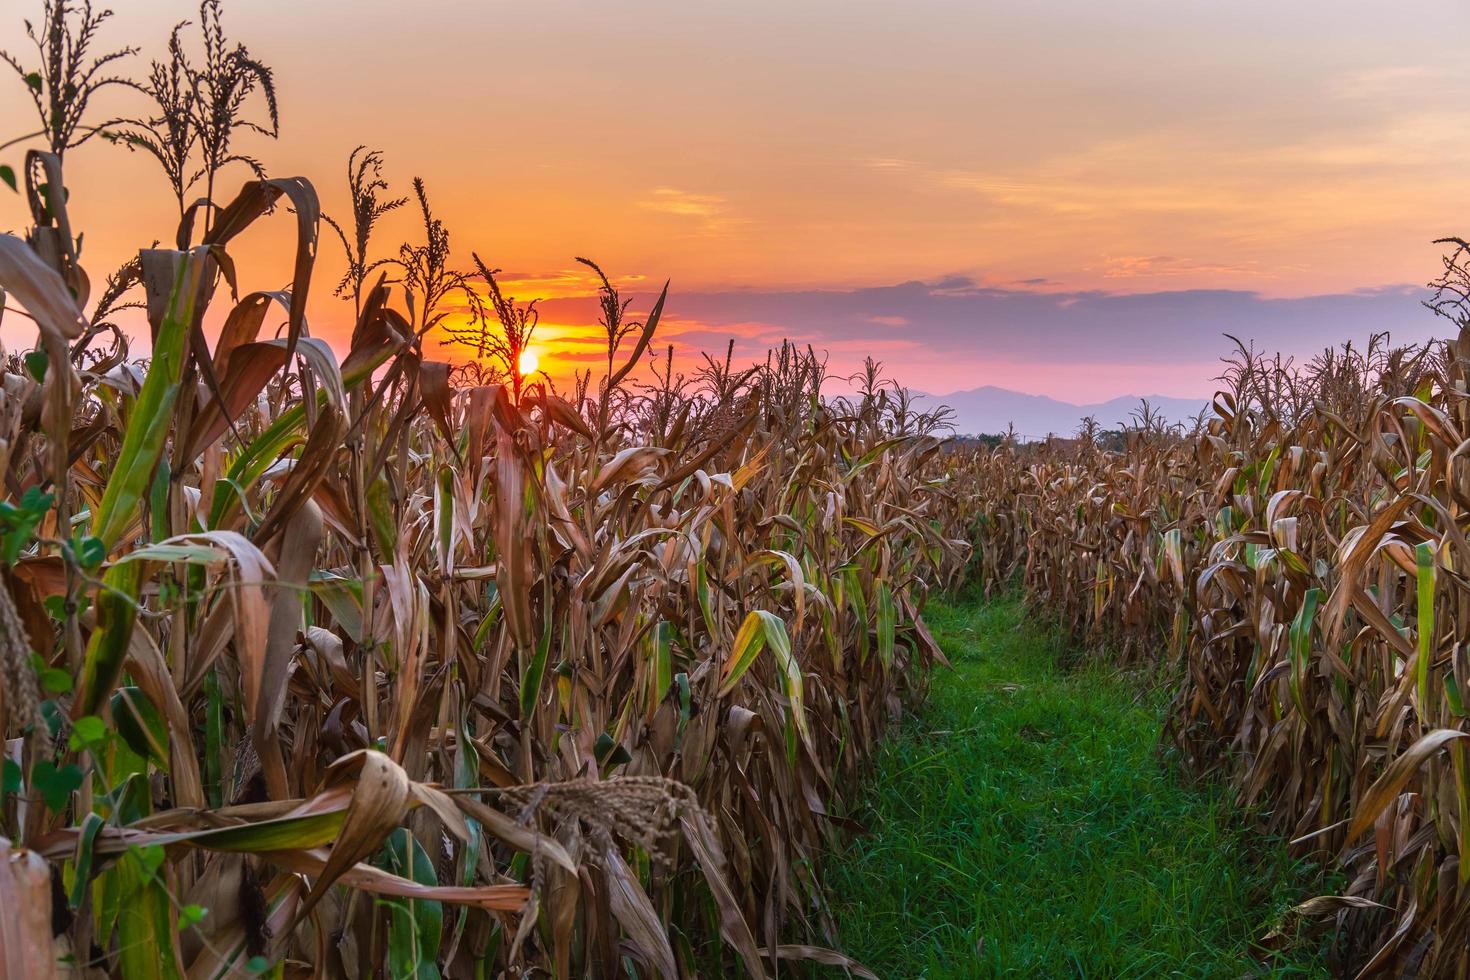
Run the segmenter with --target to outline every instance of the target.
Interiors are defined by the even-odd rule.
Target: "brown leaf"
[[[285,350],[282,344],[266,342],[244,344],[236,348],[227,371],[219,383],[220,396],[206,401],[196,414],[186,442],[185,459],[192,460],[218,439],[246,408],[254,404],[258,395],[285,364]]]
[[[878,976],[854,959],[836,951],[821,947],[799,944],[784,944],[771,949],[761,949],[761,955],[778,959],[808,960],[830,966],[841,967],[855,975],[870,980],[879,980]]]
[[[738,902],[725,877],[726,861],[718,839],[701,813],[685,812],[680,814],[680,828],[709,886],[719,912],[721,936],[741,954],[748,975],[758,980],[765,976],[761,955],[751,930],[742,913]]]
[[[317,246],[320,209],[317,196],[311,182],[301,177],[254,180],[247,182],[233,201],[220,211],[204,243],[211,246],[223,246],[243,231],[258,218],[272,210],[277,200],[283,195],[289,199],[297,219],[297,243],[290,296],[289,326],[285,346],[287,360],[294,352],[305,327],[305,313]]]
[[[370,880],[382,886],[379,876],[395,877],[382,872],[369,873],[354,867],[358,862],[379,850],[390,833],[401,825],[408,811],[411,798],[410,782],[402,768],[381,752],[364,748],[340,759],[329,770],[329,779],[351,785],[351,798],[340,833],[319,869],[312,871],[316,879],[296,917],[297,922],[301,921],[339,878],[356,887],[367,888]],[[355,874],[344,878],[350,870]]]
[[[44,334],[64,340],[71,340],[81,336],[86,327],[86,320],[68,288],[58,273],[39,258],[25,242],[13,235],[0,234],[0,288],[18,300],[35,320]]]
[[[1437,729],[1423,736],[1388,765],[1381,776],[1371,785],[1359,802],[1347,832],[1346,841],[1350,843],[1375,823],[1381,813],[1397,797],[1404,786],[1427,760],[1449,742],[1470,738],[1470,733],[1449,729]]]
[[[603,849],[602,861],[608,882],[608,896],[612,913],[650,967],[667,980],[677,980],[680,974],[664,924],[641,885],[614,846]],[[764,977],[763,971],[752,975],[757,978]]]

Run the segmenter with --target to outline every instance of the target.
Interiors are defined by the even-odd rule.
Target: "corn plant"
[[[1455,341],[1401,349],[1376,336],[1362,349],[1349,343],[1300,365],[1241,346],[1229,362],[1210,415],[1189,429],[1171,429],[1140,417],[1117,449],[1104,449],[1089,431],[1075,439],[949,454],[948,469],[974,503],[975,572],[994,586],[1019,573],[1031,601],[1091,647],[1159,668],[1175,690],[1168,735],[1194,770],[1223,772],[1268,830],[1347,874],[1343,891],[1306,902],[1301,917],[1338,926],[1340,966],[1368,975],[1466,976],[1470,828],[1469,675],[1461,627],[1470,615],[1464,516],[1470,493],[1464,450],[1469,429],[1470,325],[1463,307],[1464,245],[1448,257],[1434,306],[1456,321]]]
[[[829,400],[823,362],[790,345],[748,370],[725,368],[650,390],[631,381],[659,326],[664,296],[637,321],[633,347],[619,298],[607,376],[563,399],[543,377],[470,376],[433,357],[457,296],[483,313],[478,285],[455,271],[447,233],[415,182],[427,240],[382,257],[372,253],[372,224],[391,208],[377,155],[360,150],[348,167],[352,233],[337,225],[350,265],[337,293],[352,300],[356,323],[342,351],[313,336],[307,313],[323,207],[307,178],[271,176],[231,140],[253,127],[209,114],[221,91],[233,107],[259,92],[275,136],[274,90],[267,72],[219,33],[219,4],[205,4],[205,71],[217,81],[169,88],[167,62],[133,131],[198,142],[200,202],[182,207],[175,249],[147,247],[92,301],[66,205],[60,154],[35,149],[26,160],[32,229],[0,240],[6,315],[34,322],[36,348],[7,354],[0,403],[0,723],[5,739],[0,808],[0,907],[20,911],[0,931],[0,963],[11,976],[611,976],[765,975],[789,958],[862,968],[821,945],[829,931],[819,876],[821,847],[843,827],[843,797],[877,738],[942,655],[921,621],[926,595],[956,582],[966,566],[965,500],[950,485],[934,420],[885,399]],[[232,241],[260,220],[293,226],[297,246],[276,271],[289,289],[236,295]],[[130,359],[121,311],[138,308],[152,340],[147,361]],[[221,167],[242,158],[253,174],[232,198],[215,200]],[[196,175],[164,166],[176,195]],[[216,337],[202,327],[211,308],[225,313]],[[200,128],[169,136],[174,116]]]

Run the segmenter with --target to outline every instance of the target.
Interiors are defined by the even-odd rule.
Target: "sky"
[[[592,361],[590,281],[574,256],[594,257],[645,313],[665,279],[672,283],[659,343],[674,343],[682,365],[734,338],[746,361],[787,336],[825,353],[839,376],[874,355],[903,383],[938,394],[992,384],[1081,403],[1127,394],[1208,396],[1232,334],[1298,355],[1384,329],[1406,343],[1444,332],[1418,302],[1438,268],[1437,236],[1470,233],[1470,69],[1460,53],[1470,14],[1464,3],[1087,1],[905,2],[498,3],[486,0],[225,0],[226,30],[274,69],[281,96],[282,138],[241,141],[274,174],[310,177],[329,213],[346,214],[346,155],[360,143],[381,149],[396,193],[421,176],[464,268],[472,250],[501,270],[518,299],[542,298],[541,364],[558,378]],[[172,239],[175,212],[162,176],[145,157],[94,141],[67,156],[73,223],[87,230],[84,260],[96,278],[151,241]],[[176,21],[198,17],[189,0],[118,0],[99,43],[142,47],[132,69],[141,75]],[[290,280],[288,216],[239,240],[245,287],[279,288]],[[350,328],[350,307],[329,295],[342,261],[326,237],[311,312],[312,333],[340,342]],[[6,0],[0,12],[0,46],[30,61],[20,19],[38,14],[40,0]],[[0,133],[20,135],[35,127],[22,83],[0,84]],[[419,233],[406,208],[384,224],[378,254]],[[0,188],[0,228],[24,225],[22,202]],[[115,89],[96,113],[139,111],[137,96]],[[0,151],[0,162],[19,163],[21,146]]]

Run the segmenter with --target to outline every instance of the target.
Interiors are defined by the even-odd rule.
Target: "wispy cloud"
[[[867,167],[873,170],[881,172],[908,172],[916,169],[920,166],[911,160],[898,158],[873,157],[865,161]]]
[[[1457,200],[1464,195],[1456,170],[1470,165],[1470,134],[1456,122],[1470,103],[1461,93],[1466,84],[1443,79],[1449,89],[1443,103],[1423,102],[1424,88],[1439,76],[1402,68],[1339,81],[1334,101],[1342,118],[1308,131],[1282,121],[1262,121],[1248,139],[1223,127],[1219,132],[1183,123],[1099,139],[1010,166],[968,168],[908,162],[903,167],[868,164],[881,177],[933,197],[978,200],[988,225],[1031,242],[1066,242],[1082,225],[1088,234],[1073,244],[1095,270],[1109,267],[1084,251],[1095,242],[1115,255],[1155,255],[1128,249],[1142,245],[1194,251],[1208,246],[1229,259],[1196,262],[1190,270],[1203,282],[1211,272],[1238,273],[1252,260],[1260,278],[1281,278],[1284,271],[1273,250],[1300,250],[1303,242],[1335,235],[1357,237],[1369,228],[1396,229],[1433,199]],[[1154,263],[1160,272],[1178,273],[1184,262]]]
[[[637,203],[643,209],[696,220],[705,231],[714,232],[726,230],[736,223],[730,212],[726,198],[712,194],[695,193],[672,187],[661,187],[653,189],[648,196]]]
[[[1258,263],[1251,261],[1232,263],[1196,261],[1188,258],[1163,255],[1123,255],[1105,257],[1102,262],[1087,268],[1101,272],[1106,279],[1131,279],[1160,277],[1207,276],[1227,277],[1234,276],[1261,277],[1261,270]]]
[[[597,291],[601,282],[590,269],[581,264],[551,272],[541,273],[507,270],[499,273],[497,278],[504,292],[525,299],[536,298],[545,299],[586,296]],[[641,274],[613,275],[613,282],[619,289],[628,290],[639,288],[647,278]],[[483,291],[482,285],[477,282],[474,287]]]

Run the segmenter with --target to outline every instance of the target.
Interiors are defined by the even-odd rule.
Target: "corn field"
[[[606,363],[559,388],[525,361],[539,320],[477,252],[461,264],[422,181],[393,197],[378,151],[351,153],[341,221],[306,177],[271,177],[249,147],[282,134],[272,71],[225,34],[219,0],[176,29],[141,80],[116,73],[137,50],[96,51],[108,15],[83,0],[45,0],[29,57],[0,52],[36,105],[38,129],[19,169],[0,168],[29,218],[22,233],[0,235],[0,311],[7,334],[37,339],[5,354],[0,406],[0,730],[0,971],[5,976],[765,977],[799,960],[871,976],[835,949],[820,876],[823,848],[850,827],[846,802],[877,740],[944,658],[921,620],[927,596],[971,577],[995,591],[1019,579],[1032,606],[1086,646],[1153,672],[1174,691],[1166,736],[1191,771],[1223,775],[1263,829],[1346,875],[1343,890],[1305,902],[1291,927],[1334,929],[1339,967],[1370,976],[1470,977],[1470,651],[1461,635],[1470,618],[1470,246],[1453,239],[1431,305],[1459,331],[1453,342],[1397,349],[1381,336],[1298,365],[1240,346],[1206,417],[1170,428],[1145,409],[1117,441],[1086,425],[1075,439],[988,449],[943,444],[946,412],[924,413],[872,363],[836,398],[822,358],[789,343],[749,368],[714,355],[684,374],[657,338],[669,287],[641,314],[593,261]],[[149,244],[99,285],[84,270],[65,177],[68,154],[135,152],[158,164],[179,213],[172,242]],[[242,293],[237,238],[257,224],[286,229],[295,247],[267,272],[290,287]],[[307,301],[354,324],[338,349],[312,333]],[[421,229],[398,247],[381,247],[381,219],[401,210]],[[99,122],[91,98],[106,88],[144,108]],[[340,247],[345,273],[324,283],[319,250]]]
[[[35,329],[35,349],[7,353],[1,407],[0,723],[6,735],[0,829],[0,971],[7,976],[764,976],[791,958],[862,969],[811,940],[830,934],[817,872],[821,845],[843,828],[841,799],[879,735],[942,655],[920,619],[926,594],[957,582],[969,557],[960,505],[947,486],[935,426],[870,367],[858,396],[828,399],[821,359],[789,345],[747,370],[714,358],[686,378],[667,357],[644,384],[665,296],[639,322],[599,268],[608,370],[565,391],[520,368],[537,316],[502,293],[492,268],[454,272],[446,231],[415,182],[425,237],[376,256],[374,222],[408,201],[388,196],[379,154],[359,149],[348,168],[351,219],[331,220],[308,179],[271,177],[237,146],[279,132],[271,72],[224,35],[217,0],[200,8],[200,55],[182,24],[142,84],[104,77],[129,51],[91,55],[104,14],[70,0],[49,0],[34,34],[40,69],[5,54],[35,98],[44,143],[2,176],[28,205],[30,228],[0,239],[7,330]],[[81,231],[70,224],[63,159],[86,142],[86,152],[144,152],[159,161],[180,206],[176,242],[146,248],[97,289],[79,261]],[[349,269],[335,291],[356,322],[345,352],[313,336],[306,315],[324,224],[340,238]],[[288,289],[238,295],[233,240],[258,221],[294,228],[295,254],[280,257]],[[88,125],[87,98],[112,83],[152,99],[143,116]],[[127,316],[150,331],[147,359],[130,355]],[[463,342],[470,359],[430,359],[443,339]],[[216,198],[238,170],[248,171],[234,197]],[[211,310],[223,315],[217,337],[202,327]]]
[[[1347,875],[1342,893],[1313,898],[1299,910],[1307,923],[1337,926],[1339,967],[1366,976],[1470,976],[1470,808],[1470,658],[1464,636],[1470,608],[1465,512],[1470,503],[1470,320],[1465,315],[1464,245],[1457,245],[1437,286],[1435,307],[1458,323],[1458,339],[1417,348],[1393,348],[1380,336],[1360,350],[1348,344],[1299,366],[1242,347],[1230,363],[1211,416],[1187,432],[1144,419],[1124,433],[1124,448],[1104,451],[1090,427],[1074,439],[953,456],[952,479],[972,501],[977,573],[993,588],[1019,575],[1034,606],[1061,620],[1071,636],[1130,662],[1156,667],[1177,687],[1167,732],[1190,768],[1224,773],[1267,830]]]

